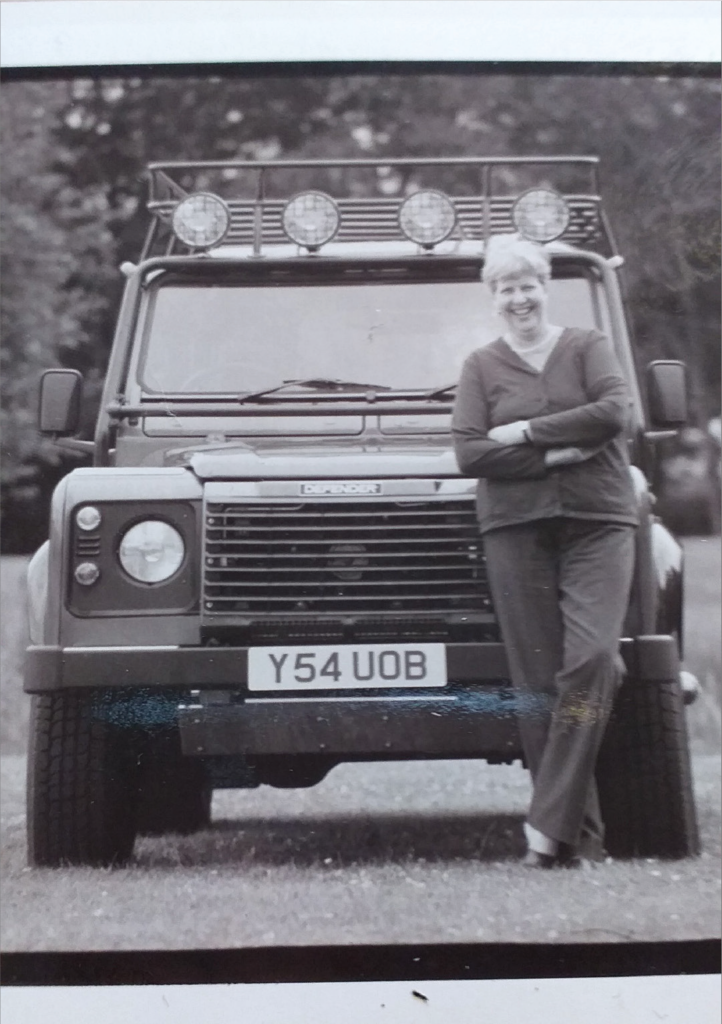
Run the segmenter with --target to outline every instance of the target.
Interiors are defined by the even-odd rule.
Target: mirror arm
[[[656,442],[665,440],[677,437],[679,432],[678,429],[665,429],[661,430],[648,430],[644,432],[644,436],[647,441]]]
[[[95,451],[95,442],[66,437],[59,437],[55,435],[51,435],[50,439],[54,444],[63,449],[85,455],[93,455]]]

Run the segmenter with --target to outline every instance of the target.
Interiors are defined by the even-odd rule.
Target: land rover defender
[[[523,758],[516,720],[530,710],[512,689],[486,576],[474,505],[475,480],[460,475],[452,450],[449,424],[457,377],[467,354],[497,336],[489,296],[480,281],[486,243],[493,234],[515,231],[546,246],[551,256],[550,311],[555,322],[603,330],[612,340],[633,396],[628,441],[640,511],[634,584],[620,649],[627,670],[599,760],[598,780],[612,856],[686,856],[698,851],[684,706],[695,694],[695,680],[682,670],[682,560],[680,546],[656,516],[650,487],[656,443],[686,423],[684,365],[670,360],[639,367],[625,317],[618,253],[600,197],[595,157],[162,163],[148,168],[150,224],[140,261],[120,267],[127,278],[93,441],[78,439],[82,378],[75,370],[46,370],[40,385],[40,430],[93,462],[64,476],[52,499],[49,538],[29,566],[31,644],[26,657],[25,690],[33,695],[28,788],[29,861],[37,865],[124,863],[138,834],[193,831],[208,826],[214,788],[314,786],[339,762],[466,758],[506,764]]]

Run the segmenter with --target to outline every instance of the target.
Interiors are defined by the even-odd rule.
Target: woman
[[[550,868],[603,857],[603,827],[594,778],[596,759],[623,667],[618,652],[632,575],[637,514],[625,438],[630,402],[627,386],[609,341],[599,331],[553,326],[547,316],[550,259],[540,245],[513,237],[499,237],[489,246],[482,279],[491,289],[495,311],[505,324],[503,336],[470,355],[462,369],[453,418],[453,435],[461,472],[479,478],[477,508],[484,543],[489,583],[507,653],[513,685],[520,694],[520,730],[524,754],[533,779],[533,796],[525,828],[528,850],[523,862],[530,867]]]

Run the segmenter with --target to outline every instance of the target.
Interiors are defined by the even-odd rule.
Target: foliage
[[[703,423],[719,410],[719,82],[706,78],[468,74],[250,77],[230,74],[222,77],[106,78],[67,81],[5,83],[2,94],[4,173],[2,184],[3,476],[5,526],[23,509],[46,508],[49,484],[64,467],[33,430],[36,382],[40,368],[61,364],[79,367],[86,377],[88,430],[107,359],[121,286],[120,261],[137,259],[146,225],[144,167],[151,160],[274,157],[406,156],[598,153],[603,157],[603,194],[625,258],[630,310],[642,358],[683,357],[690,366],[696,419]],[[347,173],[343,188],[356,192],[369,188],[362,172]],[[441,187],[476,187],[459,172]],[[300,173],[283,184],[299,188],[311,182]],[[386,180],[383,187],[404,189],[410,182]]]
[[[21,488],[26,463],[36,452],[37,442],[29,430],[32,418],[31,393],[37,373],[44,363],[54,359],[59,330],[67,329],[59,296],[71,269],[60,232],[47,212],[48,198],[57,187],[57,178],[49,172],[49,135],[53,118],[52,101],[59,107],[57,91],[50,95],[44,86],[24,85],[9,96],[6,89],[0,95],[4,173],[2,179],[2,249],[0,256],[2,299],[2,347],[0,354],[2,373],[2,405],[0,412],[5,458],[3,462],[3,480]]]
[[[57,146],[53,133],[67,98],[63,84],[20,83],[4,89],[0,95],[3,152],[1,281],[2,309],[1,388],[0,425],[2,429],[3,542],[13,541],[13,529],[21,519],[22,531],[42,531],[46,513],[38,498],[43,483],[52,484],[71,463],[35,431],[38,379],[43,368],[84,362],[79,353],[96,347],[99,323],[105,311],[105,296],[88,287],[83,268],[93,264],[106,267],[112,259],[112,237],[97,221],[91,198],[70,187],[64,176],[53,167]],[[91,394],[98,375],[91,374],[87,385]]]

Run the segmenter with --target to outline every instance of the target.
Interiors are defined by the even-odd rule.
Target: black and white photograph
[[[107,67],[5,74],[2,89],[2,591],[2,908],[2,953],[71,953],[474,944],[542,947],[687,942],[720,938],[720,79],[709,63],[634,65],[315,66]]]

